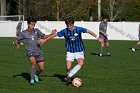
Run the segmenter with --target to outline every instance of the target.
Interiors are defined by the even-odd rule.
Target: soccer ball
[[[79,78],[77,77],[73,79],[72,84],[72,85],[76,87],[80,87],[82,84],[82,80]]]

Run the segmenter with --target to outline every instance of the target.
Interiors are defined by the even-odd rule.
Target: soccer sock
[[[103,47],[101,45],[99,52],[101,55],[103,51]]]
[[[81,67],[80,65],[76,65],[71,71],[68,75],[70,77],[71,77],[77,73],[77,71],[79,71]]]
[[[110,53],[110,49],[111,48],[107,47],[107,53]]]
[[[71,72],[71,70],[72,69],[68,70],[67,74],[68,76]]]
[[[31,68],[30,71],[30,78],[33,79],[34,79],[34,76],[36,72],[36,69],[35,68]]]
[[[136,46],[135,44],[133,48],[136,49],[139,45],[137,43]]]

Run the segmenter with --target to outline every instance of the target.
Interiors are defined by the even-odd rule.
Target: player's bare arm
[[[108,35],[101,30],[98,31],[103,34],[103,35],[107,37]]]
[[[52,30],[52,33],[48,35],[45,35],[46,38],[39,39],[39,41],[38,41],[40,44],[41,46],[43,44],[50,39],[51,39],[57,36],[56,34],[56,30]]]
[[[18,40],[17,40],[13,42],[16,48],[18,49],[20,46],[20,42],[19,44]]]
[[[97,36],[93,31],[89,30],[87,30],[87,34],[88,33],[95,37],[96,39],[97,37]]]

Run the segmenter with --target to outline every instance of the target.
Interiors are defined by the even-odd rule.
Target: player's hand
[[[104,40],[102,38],[98,38],[98,42],[100,43],[104,43]]]
[[[108,37],[108,34],[104,35],[107,37]]]
[[[40,45],[44,44],[45,43],[45,39],[40,39],[36,41],[38,42],[37,43]]]
[[[57,31],[55,28],[54,31],[53,29],[51,34],[56,35]]]
[[[16,42],[18,41],[13,41],[14,46],[18,49],[20,46],[21,45]]]

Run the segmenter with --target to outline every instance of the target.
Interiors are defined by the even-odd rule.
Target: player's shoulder
[[[60,32],[66,32],[67,30],[67,28],[63,28],[65,29],[60,30]]]
[[[37,28],[34,28],[35,31],[41,31]]]
[[[27,29],[22,31],[20,32],[23,33],[24,33],[28,31]]]
[[[84,28],[79,26],[74,26],[74,29],[79,29]]]
[[[74,26],[74,29],[77,30],[83,30],[84,29],[85,31],[86,28],[79,26]]]

